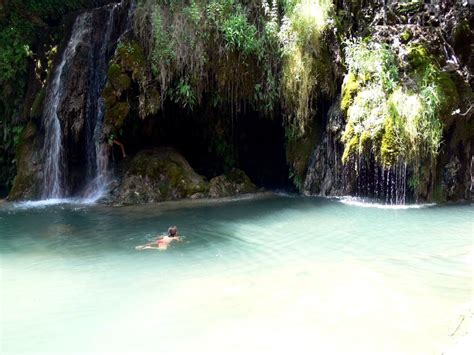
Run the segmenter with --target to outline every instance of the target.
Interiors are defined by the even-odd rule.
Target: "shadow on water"
[[[232,199],[213,201],[185,201],[138,206],[118,207],[95,205],[57,205],[40,208],[16,208],[11,205],[0,206],[0,253],[41,253],[80,256],[113,253],[126,254],[155,255],[156,251],[136,252],[135,247],[154,240],[156,236],[165,234],[170,225],[178,226],[180,235],[184,236],[182,243],[171,246],[167,252],[172,255],[181,253],[185,255],[198,251],[208,255],[220,254],[223,250],[243,255],[254,249],[270,256],[283,250],[294,251],[297,246],[316,241],[329,245],[334,251],[365,250],[369,253],[381,251],[387,243],[395,243],[400,247],[411,248],[422,242],[422,236],[429,234],[429,238],[437,238],[444,222],[443,214],[448,210],[453,210],[453,227],[467,223],[471,210],[464,205],[430,206],[422,208],[398,209],[388,211],[381,206],[374,208],[361,208],[357,205],[345,204],[342,200],[286,195],[264,194],[242,199]],[[301,249],[302,256],[307,252]]]
[[[0,207],[0,233],[3,242],[0,248],[1,252],[34,251],[44,252],[45,248],[52,252],[56,251],[79,254],[84,250],[89,250],[92,243],[96,252],[127,250],[133,250],[136,245],[144,244],[165,233],[170,225],[177,225],[181,234],[185,237],[180,249],[204,248],[212,244],[227,243],[234,240],[233,226],[243,223],[255,223],[279,207],[284,208],[289,203],[284,199],[264,198],[246,200],[196,203],[190,202],[124,207],[61,205],[48,206],[41,208],[17,208],[11,204]]]

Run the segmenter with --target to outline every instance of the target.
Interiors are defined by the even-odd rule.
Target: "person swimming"
[[[178,230],[176,226],[172,226],[168,228],[168,234],[164,236],[159,237],[154,241],[142,246],[137,246],[136,248],[137,250],[152,249],[166,250],[170,244],[174,241],[179,241],[181,240],[178,234]]]

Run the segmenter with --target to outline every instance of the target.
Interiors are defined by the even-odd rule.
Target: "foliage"
[[[11,184],[15,171],[14,165],[16,161],[14,157],[15,151],[18,144],[20,128],[24,126],[20,111],[27,84],[28,63],[35,54],[33,50],[36,44],[47,31],[44,30],[51,24],[56,25],[65,13],[97,2],[92,0],[10,0],[1,3],[0,12],[0,137],[0,168],[2,172],[0,179],[0,184]],[[39,108],[41,102],[40,97],[36,103]]]
[[[177,85],[175,89],[172,94],[173,101],[177,104],[184,108],[188,108],[192,110],[192,109],[196,103],[196,97],[191,86],[182,78]]]
[[[152,74],[157,79],[158,89],[161,93],[162,104],[168,99],[190,110],[203,102],[203,95],[210,99],[217,97],[224,99],[219,102],[235,114],[243,104],[249,103],[257,107],[264,106],[264,112],[270,115],[277,101],[279,87],[278,74],[278,18],[276,1],[272,1],[270,6],[264,0],[264,6],[255,13],[245,1],[230,0],[180,1],[161,1],[143,0],[138,4],[134,19],[134,31],[150,61]]]
[[[133,80],[141,82],[139,100],[139,114],[144,119],[148,114],[157,112],[158,106],[155,101],[159,101],[159,95],[153,90],[146,90],[146,81],[147,75],[146,71],[144,51],[138,42],[133,40],[126,40],[118,44],[114,58],[110,62],[108,70],[108,80],[102,93],[106,111],[105,110],[106,135],[110,137],[118,136],[130,111],[130,105],[128,101],[128,90],[131,89]]]
[[[224,21],[221,29],[226,46],[230,50],[235,50],[241,52],[245,56],[253,55],[257,54],[261,46],[258,40],[256,27],[248,22],[247,18],[239,6],[239,10]]]
[[[279,37],[283,47],[282,80],[282,94],[286,111],[288,124],[297,129],[295,138],[303,136],[310,120],[314,113],[314,102],[320,93],[331,95],[335,92],[334,82],[331,77],[331,58],[328,48],[323,42],[322,37],[324,32],[331,23],[331,15],[333,8],[332,2],[325,0],[304,0],[287,4],[288,11],[285,16],[279,33]]]
[[[417,165],[423,159],[434,159],[438,154],[442,136],[442,118],[458,100],[456,88],[449,75],[441,71],[435,59],[427,53],[426,49],[420,45],[400,48],[401,58],[387,46],[361,40],[346,43],[346,60],[349,71],[344,80],[342,91],[341,109],[346,113],[347,119],[346,128],[342,139],[345,146],[343,161],[346,162],[350,156],[363,154],[367,151],[374,155],[377,161],[385,167],[391,167],[399,161]]]

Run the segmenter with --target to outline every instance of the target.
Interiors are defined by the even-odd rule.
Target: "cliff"
[[[121,170],[124,154],[139,157],[145,151],[169,145],[179,150],[198,174],[209,180],[239,167],[260,187],[296,189],[305,194],[368,196],[391,203],[414,201],[457,201],[471,198],[474,140],[472,74],[473,7],[461,1],[327,1],[254,1],[220,0],[178,2],[142,0],[135,3],[124,1],[115,5],[128,9],[107,20],[107,6],[87,11],[95,20],[87,39],[80,40],[61,77],[61,100],[55,109],[60,129],[58,156],[62,196],[87,195],[87,191],[111,188],[112,181],[121,184],[125,175]],[[31,79],[23,97],[24,116],[21,121],[30,127],[17,133],[17,177],[10,194],[10,199],[50,197],[52,193],[23,187],[31,183],[50,185],[53,168],[47,169],[52,136],[47,117],[54,77],[74,32],[74,24],[83,13],[73,13],[53,41],[60,45],[31,58],[30,79],[38,71],[38,58],[49,58],[49,69],[41,82]]]

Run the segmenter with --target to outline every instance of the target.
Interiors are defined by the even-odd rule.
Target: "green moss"
[[[445,190],[441,184],[442,183],[437,183],[433,190],[433,195],[432,197],[434,201],[438,203],[442,203],[446,202],[448,197],[446,189]]]
[[[123,126],[124,122],[130,111],[130,106],[128,102],[125,102],[122,94],[131,89],[132,83],[132,78],[138,81],[143,87],[143,83],[146,63],[144,53],[142,48],[137,41],[132,40],[129,40],[119,43],[116,53],[109,65],[108,72],[108,81],[102,92],[102,96],[104,100],[106,109],[105,118],[106,124],[114,128],[108,131],[118,130]],[[140,111],[143,109],[141,101]]]
[[[125,69],[120,65],[115,62],[112,62],[109,67],[108,72],[108,77],[109,83],[108,87],[112,86],[115,91],[116,96],[120,96],[122,92],[130,88],[131,84],[131,77],[127,74]]]
[[[46,89],[44,86],[36,95],[32,105],[31,108],[29,116],[31,118],[36,118],[40,117],[42,113],[44,100],[46,95]]]
[[[137,80],[141,79],[146,63],[145,55],[143,49],[137,41],[131,40],[124,42],[120,43],[117,49],[116,62],[122,66],[122,71],[129,71],[132,73],[132,77]]]
[[[426,49],[426,48],[421,45],[415,45],[410,47],[407,56],[407,61],[411,66],[413,69],[417,69],[421,67],[425,67],[427,64],[431,62],[430,58]]]
[[[449,127],[452,109],[459,103],[459,94],[454,81],[449,73],[442,72],[436,60],[424,46],[418,44],[402,49],[407,52],[406,61],[400,61],[388,48],[367,44],[362,41],[349,44],[346,50],[349,73],[346,77],[342,89],[341,107],[347,117],[346,129],[342,137],[345,147],[342,161],[346,163],[351,155],[373,154],[378,162],[386,167],[392,167],[397,161],[402,161],[413,167],[423,161],[433,161],[438,155],[442,137],[443,123]],[[371,76],[361,84],[360,78],[367,74]]]
[[[120,65],[116,63],[112,62],[109,66],[108,73],[108,78],[109,80],[113,79],[112,80],[121,74],[122,74],[122,69]]]
[[[405,44],[409,42],[413,37],[413,35],[411,31],[409,30],[405,30],[400,36],[400,38],[401,42]]]
[[[403,14],[404,13],[413,13],[418,11],[422,9],[423,4],[423,0],[405,0],[407,1],[398,2],[396,5],[396,11]]]
[[[348,160],[351,155],[358,151],[359,145],[359,137],[356,135],[354,135],[349,141],[349,143],[345,145],[345,147],[342,158],[343,163],[347,163]]]
[[[32,162],[32,158],[39,149],[36,145],[37,141],[35,138],[39,129],[31,119],[22,133],[16,149],[17,165],[17,174],[14,180],[13,185],[8,197],[9,200],[30,199],[39,198],[41,183],[39,180],[37,172],[34,170],[35,166]]]
[[[341,107],[342,112],[346,113],[348,109],[353,102],[353,99],[356,95],[359,89],[360,85],[357,77],[351,70],[345,78],[342,88],[342,92]]]
[[[140,117],[144,118],[148,116],[157,113],[161,106],[161,96],[160,92],[156,89],[151,87],[146,90],[146,91],[141,93],[139,97],[139,113]]]
[[[126,102],[116,102],[112,107],[108,108],[106,112],[105,119],[107,124],[110,124],[117,129],[121,128],[122,127],[127,116],[129,112],[130,108],[129,104]]]
[[[205,193],[208,189],[208,183],[200,176],[196,174],[183,158],[179,154],[172,150],[163,149],[157,150],[143,151],[134,157],[130,164],[127,174],[133,176],[146,177],[149,184],[153,185],[159,190],[162,200],[169,200],[177,197],[180,198],[190,196],[196,193]]]
[[[449,118],[451,115],[451,110],[459,104],[459,95],[456,86],[449,73],[445,72],[441,72],[438,76],[436,82],[438,93],[440,100],[440,106],[439,110],[442,117],[447,115]]]
[[[106,108],[107,109],[112,107],[117,101],[117,97],[115,92],[111,85],[106,85],[102,93],[102,97],[103,97]]]
[[[116,91],[120,93],[130,88],[131,84],[131,79],[128,74],[120,74],[115,78],[111,80],[111,82],[114,87]]]
[[[290,12],[286,14],[288,21],[288,26],[281,31],[279,35],[283,42],[282,87],[283,105],[285,109],[287,125],[293,128],[297,128],[296,133],[300,138],[305,135],[305,131],[311,124],[311,120],[316,110],[315,103],[319,96],[323,94],[329,97],[334,96],[336,89],[333,75],[334,69],[331,50],[330,51],[323,35],[328,27],[333,9],[333,4],[329,1],[311,0],[307,1],[295,1],[295,6],[291,6]]]
[[[399,155],[400,151],[399,143],[397,139],[395,125],[394,120],[390,118],[385,120],[384,131],[382,138],[381,146],[381,150],[380,152],[381,156],[382,164],[387,167],[393,166],[396,162]]]

